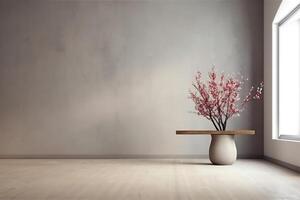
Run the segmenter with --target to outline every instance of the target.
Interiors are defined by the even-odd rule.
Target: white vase
[[[229,135],[223,134],[217,135],[219,134],[212,134],[211,137],[212,137],[211,142],[209,149],[209,156],[210,160],[213,164],[220,165],[230,165],[234,163],[237,157],[237,151],[234,138],[234,135]]]

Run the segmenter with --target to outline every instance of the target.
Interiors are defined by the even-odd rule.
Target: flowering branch
[[[255,91],[253,86],[243,100],[240,100],[240,93],[244,84],[242,79],[235,78],[231,76],[225,76],[223,72],[218,79],[217,74],[213,68],[209,73],[209,78],[206,84],[202,82],[202,74],[198,71],[195,77],[195,81],[192,83],[193,89],[189,91],[189,98],[194,102],[197,115],[202,116],[211,121],[216,129],[219,131],[226,130],[227,121],[234,116],[238,116],[244,109],[246,104],[253,100],[260,100],[262,97],[263,85],[262,81],[256,89]]]

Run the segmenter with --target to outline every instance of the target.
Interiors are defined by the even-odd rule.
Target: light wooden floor
[[[0,162],[0,199],[7,200],[42,200],[46,199],[61,200],[75,200],[79,199],[90,200],[96,199],[111,200],[134,200],[138,199],[165,200],[216,200],[300,200],[300,175],[296,173],[262,160],[239,160],[232,166],[217,166],[209,165],[207,160],[183,159],[174,159],[170,160],[162,159],[156,160],[112,159],[114,160],[104,159],[97,160],[91,159],[82,160],[70,159],[65,159],[51,160],[45,159],[9,160],[2,159]]]

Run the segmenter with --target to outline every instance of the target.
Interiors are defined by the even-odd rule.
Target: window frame
[[[295,6],[285,10],[285,15],[282,15],[282,13],[279,13],[280,17],[275,18],[279,14],[277,13],[274,20],[272,25],[273,33],[272,42],[273,46],[272,51],[273,60],[272,79],[273,82],[272,87],[272,102],[273,100],[272,107],[273,114],[272,117],[272,127],[273,131],[272,138],[274,139],[291,140],[296,141],[300,141],[300,132],[299,135],[280,135],[279,128],[279,27],[283,24],[298,11],[300,11],[300,3],[299,3]]]

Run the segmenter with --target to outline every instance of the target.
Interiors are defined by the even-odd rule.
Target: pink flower
[[[217,130],[226,130],[227,120],[234,116],[238,116],[244,109],[245,105],[249,102],[253,100],[259,100],[262,98],[263,86],[264,86],[262,81],[255,91],[253,86],[243,100],[240,99],[240,93],[242,89],[243,83],[242,79],[235,78],[231,76],[226,76],[222,72],[219,79],[217,74],[213,68],[209,73],[209,78],[206,83],[202,83],[202,74],[198,71],[195,77],[195,80],[192,84],[194,89],[189,91],[189,98],[194,102],[197,115],[202,116],[206,118],[211,121]]]

